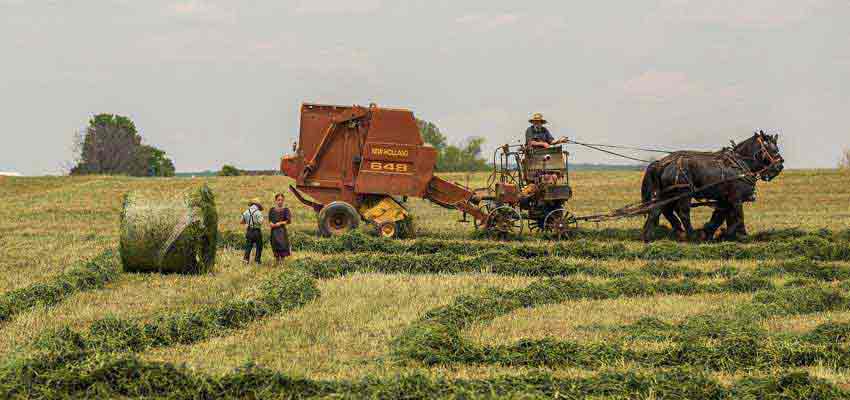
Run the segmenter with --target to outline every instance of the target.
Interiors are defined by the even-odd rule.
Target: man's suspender
[[[255,212],[250,211],[250,208],[249,210],[249,220],[248,222],[249,228],[257,228],[255,225],[254,214]]]

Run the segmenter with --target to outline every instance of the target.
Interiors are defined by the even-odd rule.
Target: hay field
[[[290,181],[284,177],[138,179],[118,177],[7,178],[0,182],[0,285],[0,398],[129,397],[219,398],[224,397],[392,397],[651,398],[758,398],[759,393],[796,398],[848,398],[850,387],[850,174],[832,171],[788,170],[772,183],[759,183],[758,202],[745,206],[751,238],[739,243],[693,244],[663,240],[647,246],[638,240],[641,218],[584,226],[576,239],[555,244],[533,237],[503,244],[474,238],[472,225],[456,223],[460,214],[417,199],[409,202],[418,222],[416,239],[390,242],[362,234],[333,239],[317,239],[314,213],[287,196],[294,217],[294,256],[283,268],[275,268],[268,248],[262,266],[242,265],[240,214],[250,197],[260,197],[270,206],[274,192],[285,191]],[[215,192],[223,240],[214,273],[196,276],[121,273],[116,254],[123,194],[138,189],[177,193],[206,182]],[[568,207],[580,216],[605,211],[639,200],[640,172],[576,172],[570,178],[576,195]],[[482,187],[486,174],[452,174],[449,179]],[[693,217],[698,227],[709,215],[701,209]]]

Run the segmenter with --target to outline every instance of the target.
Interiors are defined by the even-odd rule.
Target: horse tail
[[[641,193],[643,202],[648,202],[652,200],[658,190],[659,190],[660,184],[657,174],[657,161],[653,161],[646,167],[642,181]]]

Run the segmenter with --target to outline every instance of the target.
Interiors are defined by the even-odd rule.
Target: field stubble
[[[552,248],[551,244],[533,239],[501,246],[470,240],[470,253],[436,250],[440,255],[429,254],[429,245],[463,248],[472,228],[455,222],[460,215],[414,199],[410,205],[419,222],[417,239],[388,246],[420,246],[419,256],[395,256],[379,249],[354,256],[334,256],[337,244],[301,249],[287,267],[315,274],[319,296],[302,307],[271,315],[196,342],[138,349],[142,362],[186,363],[194,370],[219,376],[250,361],[286,374],[311,378],[358,381],[368,375],[391,380],[398,375],[422,374],[429,379],[447,378],[482,379],[544,371],[559,379],[598,379],[599,372],[566,365],[522,365],[449,363],[430,366],[395,357],[393,343],[428,312],[454,303],[459,296],[487,293],[489,287],[517,291],[545,278],[528,275],[545,263],[534,264],[528,249]],[[0,183],[0,201],[9,206],[0,210],[0,294],[5,295],[59,278],[76,261],[84,261],[116,246],[122,194],[130,190],[158,189],[177,193],[205,181],[215,190],[222,231],[239,233],[238,216],[249,198],[258,196],[271,202],[272,193],[284,190],[289,180],[281,177],[261,177],[157,180],[99,177],[91,178],[12,178]],[[122,274],[102,288],[69,293],[55,304],[41,304],[18,312],[1,325],[0,353],[10,358],[27,357],[35,346],[34,334],[68,327],[83,333],[107,314],[141,323],[257,296],[257,286],[278,272],[266,264],[258,268],[241,265],[239,250],[223,249],[214,275],[191,276]],[[556,258],[567,265],[561,269],[547,267],[548,273],[604,286],[625,278],[682,283],[692,278],[698,285],[719,285],[730,278],[722,271],[733,271],[771,285],[752,289],[790,290],[785,286],[824,287],[843,292],[849,266],[841,251],[830,248],[830,262],[812,263],[797,267],[760,260],[774,248],[768,240],[734,245],[709,257],[695,257],[709,251],[693,245],[660,243],[650,252],[635,240],[640,218],[602,224],[602,235],[590,225],[581,247],[614,246],[633,256],[588,260],[580,254]],[[576,298],[534,307],[523,307],[464,329],[462,336],[475,346],[511,346],[521,341],[551,340],[584,344],[619,342],[634,350],[658,350],[671,343],[629,337],[626,327],[648,317],[672,325],[702,314],[730,314],[753,301],[752,291],[723,290],[716,292],[673,294],[661,293],[603,299]],[[809,239],[777,239],[783,251],[807,250],[782,246],[795,240],[802,246],[842,243],[850,222],[850,176],[825,171],[789,171],[771,184],[760,184],[759,201],[746,207],[750,232],[816,232],[825,228],[836,234]],[[640,175],[634,172],[584,172],[574,174],[572,181],[576,195],[569,207],[578,214],[590,214],[618,207],[636,200]],[[804,335],[828,324],[850,322],[850,313],[841,307],[798,314],[770,315],[755,324],[769,335]],[[750,388],[761,377],[785,373],[784,366],[746,371],[709,371],[707,376],[724,384]],[[289,201],[296,222],[290,228],[307,238],[315,232],[315,218],[306,208]],[[801,368],[840,385],[850,384],[850,372],[815,363]],[[501,267],[475,268],[474,257],[484,251],[489,258],[506,257],[511,261]],[[612,369],[654,375],[663,371],[627,361]],[[727,259],[728,250],[755,249],[763,252],[736,260]],[[790,375],[784,383],[804,382],[808,391],[820,384]],[[486,176],[478,174],[471,176],[472,187],[483,183]],[[697,222],[708,217],[702,209],[694,215]],[[349,267],[338,269],[339,258],[347,259]],[[448,177],[465,183],[463,174]],[[412,264],[399,269],[401,258]]]

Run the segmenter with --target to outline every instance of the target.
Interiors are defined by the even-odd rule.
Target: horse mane
[[[735,145],[732,149],[732,150],[736,152],[740,149],[746,145],[748,145],[753,141],[756,136],[755,135],[743,141],[736,144]]]

